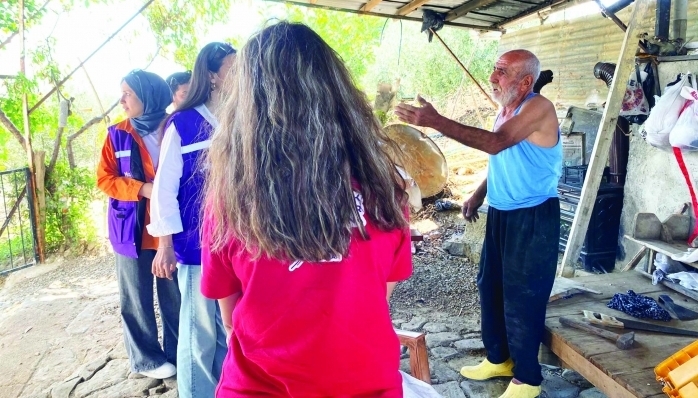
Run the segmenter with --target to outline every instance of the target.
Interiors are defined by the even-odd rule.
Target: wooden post
[[[580,201],[573,221],[561,267],[558,272],[558,276],[573,277],[576,264],[584,241],[602,177],[603,172],[608,160],[610,147],[625,94],[628,77],[635,63],[636,41],[639,25],[643,20],[649,7],[650,0],[637,0],[627,28],[616,67],[615,76],[611,85],[602,117],[581,195]]]
[[[41,214],[44,213],[40,206],[36,191],[43,190],[43,186],[37,186],[35,161],[31,138],[29,114],[28,94],[25,89],[22,94],[22,105],[23,127],[25,138],[27,157],[33,188],[30,193],[33,197],[34,201],[34,221],[36,225],[37,236],[35,238],[38,251],[39,263],[45,262],[44,241],[44,229],[41,220]],[[25,52],[25,11],[24,0],[19,0],[19,26],[20,48],[20,74],[26,77]],[[43,177],[41,182],[43,183]]]
[[[43,262],[45,258],[45,236],[46,214],[46,191],[45,187],[46,165],[46,151],[36,151],[33,157],[34,163],[33,180],[35,184],[35,190],[34,194],[35,204],[35,217],[37,220],[37,240],[41,243],[38,245],[40,261]]]

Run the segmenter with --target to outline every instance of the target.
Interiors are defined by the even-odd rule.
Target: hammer
[[[624,350],[632,348],[634,341],[634,332],[631,332],[623,334],[618,334],[596,327],[584,322],[582,322],[565,317],[560,317],[559,319],[560,323],[566,326],[583,330],[615,342],[616,345],[619,349]]]

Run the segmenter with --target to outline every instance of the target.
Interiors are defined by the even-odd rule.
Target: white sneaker
[[[138,372],[142,375],[150,378],[157,379],[165,379],[174,376],[176,373],[176,367],[166,361],[164,364],[154,369],[146,371]]]

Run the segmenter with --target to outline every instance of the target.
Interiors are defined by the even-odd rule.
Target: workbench
[[[589,310],[623,318],[689,330],[698,330],[698,320],[661,322],[635,318],[621,312],[610,309],[606,305],[614,293],[625,293],[629,290],[657,299],[659,294],[669,295],[678,304],[698,312],[698,302],[660,285],[653,286],[647,278],[635,271],[630,271],[574,278],[575,281],[602,294],[584,293],[549,303],[546,316],[546,331],[544,342],[559,358],[564,367],[574,369],[610,398],[641,397],[667,397],[662,391],[660,384],[655,380],[654,367],[667,358],[693,342],[696,338],[640,331],[635,331],[635,339],[634,348],[627,350],[621,350],[611,341],[583,331],[564,326],[559,323],[559,316],[571,316],[581,320],[583,310]],[[619,333],[626,333],[628,329],[607,329]]]

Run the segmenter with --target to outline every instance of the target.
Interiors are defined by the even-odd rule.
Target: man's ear
[[[535,83],[535,82],[532,75],[528,75],[524,77],[523,82],[524,88],[528,89],[532,88]]]

